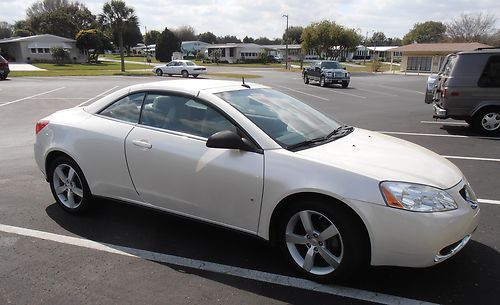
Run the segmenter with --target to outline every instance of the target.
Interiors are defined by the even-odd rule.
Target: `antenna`
[[[244,87],[249,88],[251,87],[247,84],[245,84],[245,81],[243,76],[242,79],[242,86]]]

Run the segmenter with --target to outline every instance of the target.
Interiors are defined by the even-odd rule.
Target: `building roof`
[[[284,44],[280,45],[263,45],[263,47],[266,47],[272,49],[285,49],[286,47],[286,45]],[[301,45],[299,44],[289,44],[288,47],[290,49],[301,49]]]
[[[50,34],[40,34],[42,35],[38,35],[23,37],[15,37],[0,39],[0,43],[20,42],[23,41],[42,41],[45,39],[49,38],[56,39],[62,42],[75,42],[75,40]]]
[[[447,52],[451,53],[452,52],[474,50],[480,48],[490,47],[491,46],[481,43],[474,42],[470,43],[418,43],[405,45],[391,50],[398,52]]]
[[[368,46],[367,49],[372,51],[376,51],[383,52],[397,48],[399,47],[397,46]]]
[[[243,48],[266,48],[269,46],[263,46],[253,43],[228,43],[224,44],[212,44],[206,47],[210,49],[217,48],[232,48],[236,47]]]

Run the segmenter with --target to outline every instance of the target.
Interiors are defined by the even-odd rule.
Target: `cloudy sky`
[[[268,0],[172,0],[126,0],[127,4],[135,9],[140,21],[142,32],[146,26],[148,31],[152,29],[162,30],[166,27],[173,28],[183,25],[192,25],[198,33],[210,31],[218,36],[227,35],[235,35],[241,39],[246,35],[256,38],[262,36],[272,38],[281,36],[286,26],[286,18],[281,17],[284,13],[289,15],[289,25],[306,26],[312,22],[328,19],[349,27],[359,29],[364,35],[368,31],[382,31],[389,37],[402,37],[417,22],[432,20],[445,22],[464,13],[490,13],[497,17],[496,27],[500,29],[500,0],[494,0],[367,0]],[[12,23],[25,17],[26,8],[36,1],[32,0],[0,0],[0,20]],[[100,13],[105,0],[78,0],[83,3],[95,14]]]

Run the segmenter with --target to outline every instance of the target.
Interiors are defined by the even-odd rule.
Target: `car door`
[[[207,104],[193,98],[161,93],[149,93],[146,98],[143,107],[140,124],[131,131],[125,142],[126,155],[131,177],[137,191],[144,201],[152,205],[177,213],[252,232],[257,231],[263,186],[263,154],[238,150],[207,148],[206,139],[215,132],[223,130],[237,131],[236,127],[218,111]]]

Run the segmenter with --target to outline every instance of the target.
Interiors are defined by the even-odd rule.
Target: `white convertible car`
[[[189,77],[191,74],[195,79],[198,75],[207,73],[207,69],[203,66],[199,66],[195,63],[191,61],[187,60],[175,60],[163,65],[155,66],[152,71],[159,76],[166,74],[169,76],[176,75],[180,75],[185,78]]]
[[[262,85],[212,80],[178,80],[135,85],[115,92],[88,106],[59,111],[39,121],[36,126],[35,160],[46,177],[57,204],[70,213],[80,213],[91,206],[95,197],[104,197],[145,206],[257,235],[280,247],[291,266],[304,276],[319,281],[345,278],[356,273],[357,269],[367,264],[418,267],[430,266],[449,258],[464,247],[478,225],[480,211],[474,193],[460,170],[449,161],[422,147],[393,137],[345,125],[328,117],[294,98]]]

